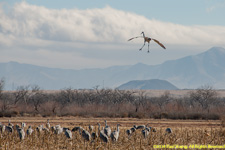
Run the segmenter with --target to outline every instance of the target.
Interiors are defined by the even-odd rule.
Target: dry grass
[[[129,150],[140,149],[153,149],[153,145],[167,145],[165,144],[173,145],[177,144],[180,145],[201,144],[205,145],[209,144],[214,145],[223,145],[225,142],[225,128],[221,127],[221,121],[204,121],[200,120],[196,121],[187,120],[183,121],[179,120],[161,120],[145,119],[123,118],[88,118],[66,117],[57,117],[53,118],[49,118],[51,125],[61,124],[61,126],[66,127],[72,128],[76,126],[81,126],[87,129],[89,124],[94,125],[97,131],[97,122],[100,122],[103,126],[104,119],[107,119],[109,125],[110,125],[113,131],[117,123],[121,124],[119,140],[115,143],[110,142],[106,144],[99,139],[95,141],[89,142],[83,140],[81,136],[77,132],[73,132],[73,139],[70,140],[66,138],[64,134],[58,135],[42,132],[44,133],[39,134],[36,132],[29,137],[26,136],[25,140],[21,141],[20,140],[16,132],[11,134],[5,133],[1,134],[0,141],[0,149],[15,150],[13,149],[24,150],[28,149],[33,150],[37,149],[44,150],[52,150],[63,149],[67,150],[75,149],[79,150],[86,149],[84,150],[95,149],[101,150],[110,149],[114,150],[125,149]],[[137,130],[130,138],[125,134],[126,130],[135,124],[137,125],[145,124],[150,123],[150,126],[157,128],[157,132],[151,133],[145,140],[141,134],[141,130]],[[28,118],[10,118],[11,122],[15,125],[25,121],[28,125],[32,125],[33,128],[41,124],[45,125],[47,118],[38,117],[34,118]],[[165,128],[172,127],[173,133],[165,136]],[[0,120],[3,124],[7,124],[9,118],[1,118]]]

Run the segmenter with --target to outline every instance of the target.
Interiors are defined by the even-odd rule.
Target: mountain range
[[[15,62],[0,63],[0,78],[4,78],[6,82],[5,87],[6,90],[10,90],[14,89],[19,86],[24,85],[32,85],[34,84],[39,86],[43,89],[61,89],[70,87],[78,89],[86,88],[90,89],[97,86],[108,88],[115,88],[127,82],[134,80],[141,80],[158,79],[165,80],[171,83],[180,89],[189,89],[198,88],[204,85],[210,85],[218,89],[225,89],[225,49],[221,47],[214,47],[202,53],[196,55],[184,57],[179,59],[167,61],[161,64],[157,65],[149,65],[138,63],[134,65],[120,66],[114,66],[106,68],[86,69],[77,70],[69,69],[63,69],[42,67],[29,64],[23,64]]]
[[[165,80],[153,79],[149,79],[151,80],[133,80],[119,86],[118,89],[123,90],[136,89],[149,90],[147,89],[160,90],[178,90],[178,88],[169,82]]]

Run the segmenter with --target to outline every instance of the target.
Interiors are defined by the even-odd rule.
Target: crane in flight
[[[166,49],[166,47],[161,43],[157,40],[152,38],[146,37],[145,36],[144,32],[140,33],[144,35],[142,36],[140,36],[134,37],[128,40],[129,41],[130,41],[136,38],[144,38],[144,45],[138,50],[142,50],[142,49],[145,45],[146,42],[148,42],[148,54],[149,52],[149,45],[151,40],[155,41],[155,42],[161,46],[162,48]]]

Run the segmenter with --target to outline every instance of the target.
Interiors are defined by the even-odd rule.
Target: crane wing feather
[[[157,40],[155,39],[151,39],[153,40],[163,48],[166,49],[166,47],[161,43]]]
[[[136,38],[139,38],[143,36],[138,36],[136,37],[131,38],[127,41],[130,41]]]

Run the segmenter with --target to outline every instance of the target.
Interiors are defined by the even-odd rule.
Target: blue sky
[[[171,0],[167,1],[163,0],[141,0],[137,1],[131,0],[89,0],[57,0],[26,0],[27,3],[35,5],[42,6],[53,9],[74,9],[72,8],[84,9],[103,8],[106,6],[110,6],[113,8],[125,11],[132,12],[137,14],[142,15],[150,19],[155,19],[179,24],[190,25],[225,25],[225,19],[221,19],[225,13],[225,0]],[[7,2],[10,6],[17,2],[21,2],[21,0],[8,0],[4,2]]]
[[[225,14],[225,0],[172,0],[168,1],[162,0],[141,0],[137,1],[125,0],[56,0],[0,0],[0,50],[1,54],[0,58],[0,62],[15,61],[50,67],[70,68],[74,69],[93,68],[100,68],[118,65],[132,65],[140,62],[151,65],[159,64],[172,59],[177,59],[189,55],[193,55],[205,51],[214,46],[218,46],[225,47],[225,19],[223,19]],[[146,36],[152,36],[164,44],[168,50],[164,50],[156,44],[152,42],[150,46],[151,52],[147,54],[147,45],[141,52],[137,50],[143,45],[143,39],[138,39],[128,42],[126,40],[134,36],[139,36],[142,31],[145,31]]]

